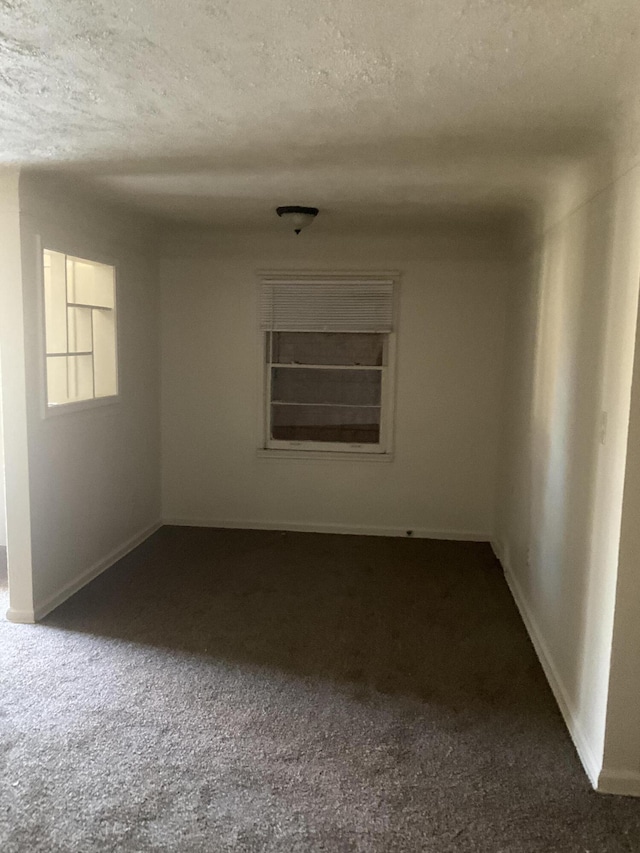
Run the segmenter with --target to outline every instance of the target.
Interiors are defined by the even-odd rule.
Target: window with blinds
[[[386,453],[390,446],[391,412],[391,362],[394,325],[394,280],[387,278],[318,278],[292,280],[270,279],[262,281],[260,317],[265,346],[265,447],[269,449]]]

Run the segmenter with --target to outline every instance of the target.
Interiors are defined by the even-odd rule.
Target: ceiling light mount
[[[276,208],[277,215],[292,226],[296,234],[299,234],[301,230],[313,222],[319,211],[318,208],[291,205],[281,206]]]

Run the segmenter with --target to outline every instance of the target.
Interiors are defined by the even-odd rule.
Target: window
[[[48,407],[56,407],[76,402],[114,396],[118,393],[115,300],[115,270],[112,266],[66,255],[46,248],[43,252],[43,272],[46,357],[46,398]]]
[[[286,280],[263,279],[261,322],[265,340],[265,449],[374,453],[383,454],[390,450],[394,294],[392,280],[331,278]]]

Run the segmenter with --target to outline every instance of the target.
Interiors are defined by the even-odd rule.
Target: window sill
[[[120,402],[121,398],[119,394],[110,396],[77,401],[53,406],[44,405],[43,417],[46,419],[52,417],[58,417],[66,414],[93,409],[116,404]]]
[[[258,458],[275,460],[306,461],[314,460],[325,461],[360,462],[389,463],[393,461],[393,453],[366,453],[334,451],[302,450],[288,450],[259,448],[257,452]]]

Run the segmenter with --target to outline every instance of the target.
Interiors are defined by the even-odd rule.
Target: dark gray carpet
[[[35,627],[0,623],[2,756],[5,764],[0,791],[1,851],[79,851],[303,851],[507,853],[639,851],[640,847],[640,801],[596,795],[590,789],[490,548],[479,544],[298,534],[166,528]]]

